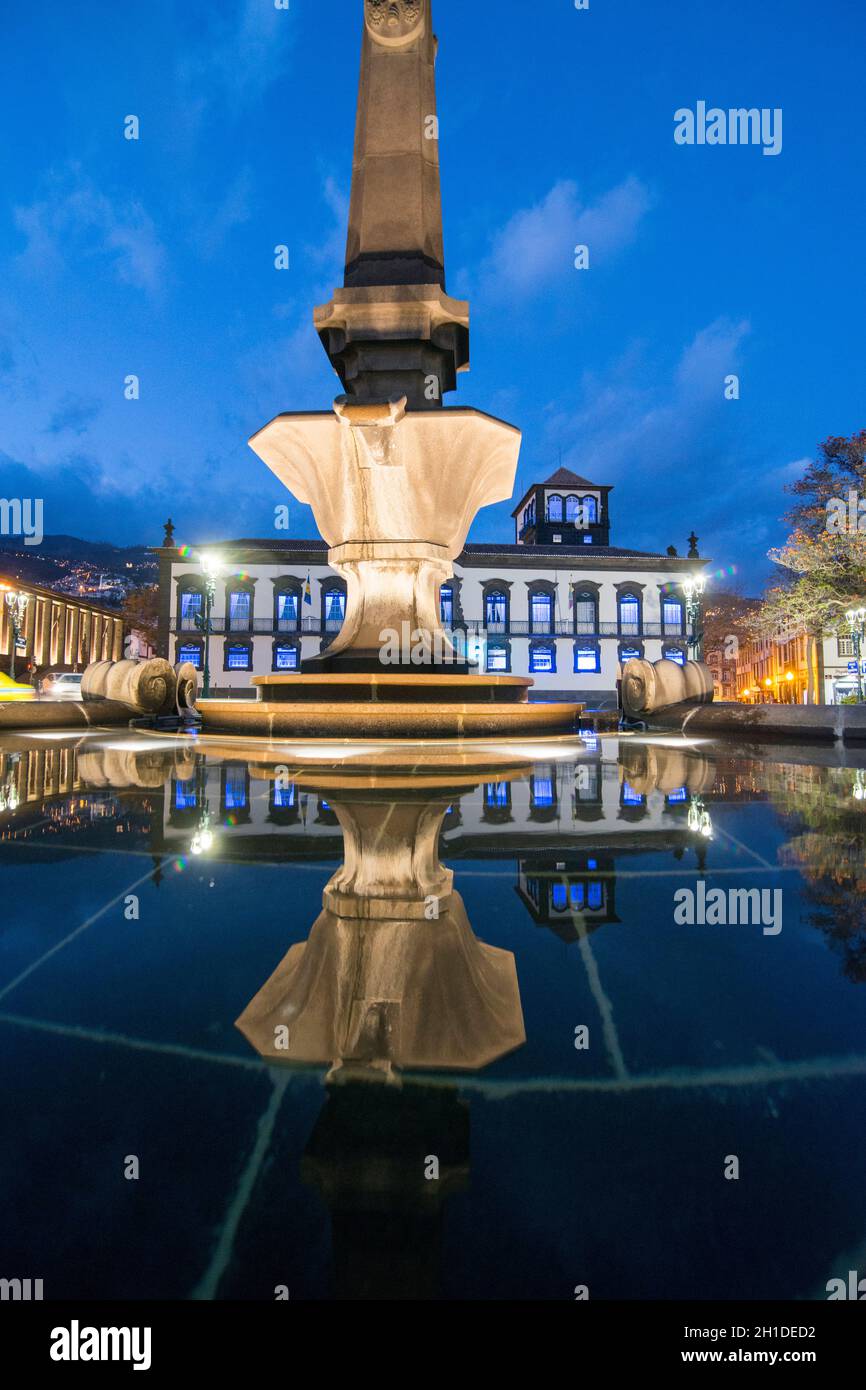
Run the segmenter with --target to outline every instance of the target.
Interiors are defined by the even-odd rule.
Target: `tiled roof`
[[[578,475],[566,468],[560,467],[544,481],[544,486],[569,486],[596,487],[600,486]]]

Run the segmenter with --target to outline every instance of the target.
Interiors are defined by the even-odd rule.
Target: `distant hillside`
[[[27,546],[20,537],[0,538],[0,574],[48,587],[55,587],[62,581],[68,581],[73,574],[86,571],[101,572],[107,576],[123,579],[133,586],[157,582],[158,562],[145,546],[119,547],[107,542],[90,541],[67,535],[46,535],[38,546]]]

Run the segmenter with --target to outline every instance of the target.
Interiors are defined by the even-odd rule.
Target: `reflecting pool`
[[[0,957],[1,1277],[42,1278],[46,1298],[568,1299],[584,1287],[591,1298],[825,1298],[827,1280],[866,1268],[866,1186],[861,1179],[866,1112],[865,771],[828,751],[781,748],[733,757],[713,743],[592,735],[540,744],[340,749],[158,737],[128,732],[6,737],[0,741],[0,863],[5,893]]]

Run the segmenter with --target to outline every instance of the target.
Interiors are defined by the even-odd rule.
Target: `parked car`
[[[35,690],[31,684],[17,681],[12,679],[5,673],[0,673],[0,700],[31,700],[35,698]]]
[[[65,672],[56,674],[49,674],[43,678],[40,693],[42,698],[54,700],[76,700],[81,699],[81,686],[83,673]]]

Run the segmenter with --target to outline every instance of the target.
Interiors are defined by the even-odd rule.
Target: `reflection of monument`
[[[337,1298],[392,1300],[436,1299],[440,1292],[441,1225],[445,1200],[468,1185],[471,1120],[468,1105],[459,1098],[455,1088],[407,1084],[402,1087],[373,1087],[357,1082],[328,1086],[328,1098],[311,1135],[301,1165],[302,1178],[318,1191],[332,1213],[334,1293]],[[436,1158],[435,1177],[430,1171],[430,1158]]]
[[[480,943],[472,933],[460,895],[453,890],[453,874],[438,862],[438,834],[450,800],[449,791],[383,791],[346,790],[328,799],[344,830],[345,862],[325,888],[322,911],[307,942],[293,947],[238,1020],[238,1026],[260,1054],[274,1061],[333,1064],[335,1072],[391,1077],[393,1068],[480,1068],[525,1041],[515,966],[511,953]]]
[[[440,586],[450,577],[478,509],[512,496],[520,442],[520,431],[475,409],[442,407],[443,394],[455,388],[457,373],[468,368],[469,307],[446,294],[434,69],[436,46],[429,0],[366,0],[344,285],[315,314],[316,329],[346,392],[329,412],[279,415],[251,438],[250,445],[295,496],[312,507],[319,530],[329,545],[329,563],[347,582],[346,616],[338,637],[297,673],[256,677],[260,698],[256,705],[211,700],[200,707],[206,728],[265,729],[271,736],[337,732],[354,736],[500,734],[573,729],[579,705],[527,703],[531,678],[470,672],[470,663],[453,646],[440,621]]]

